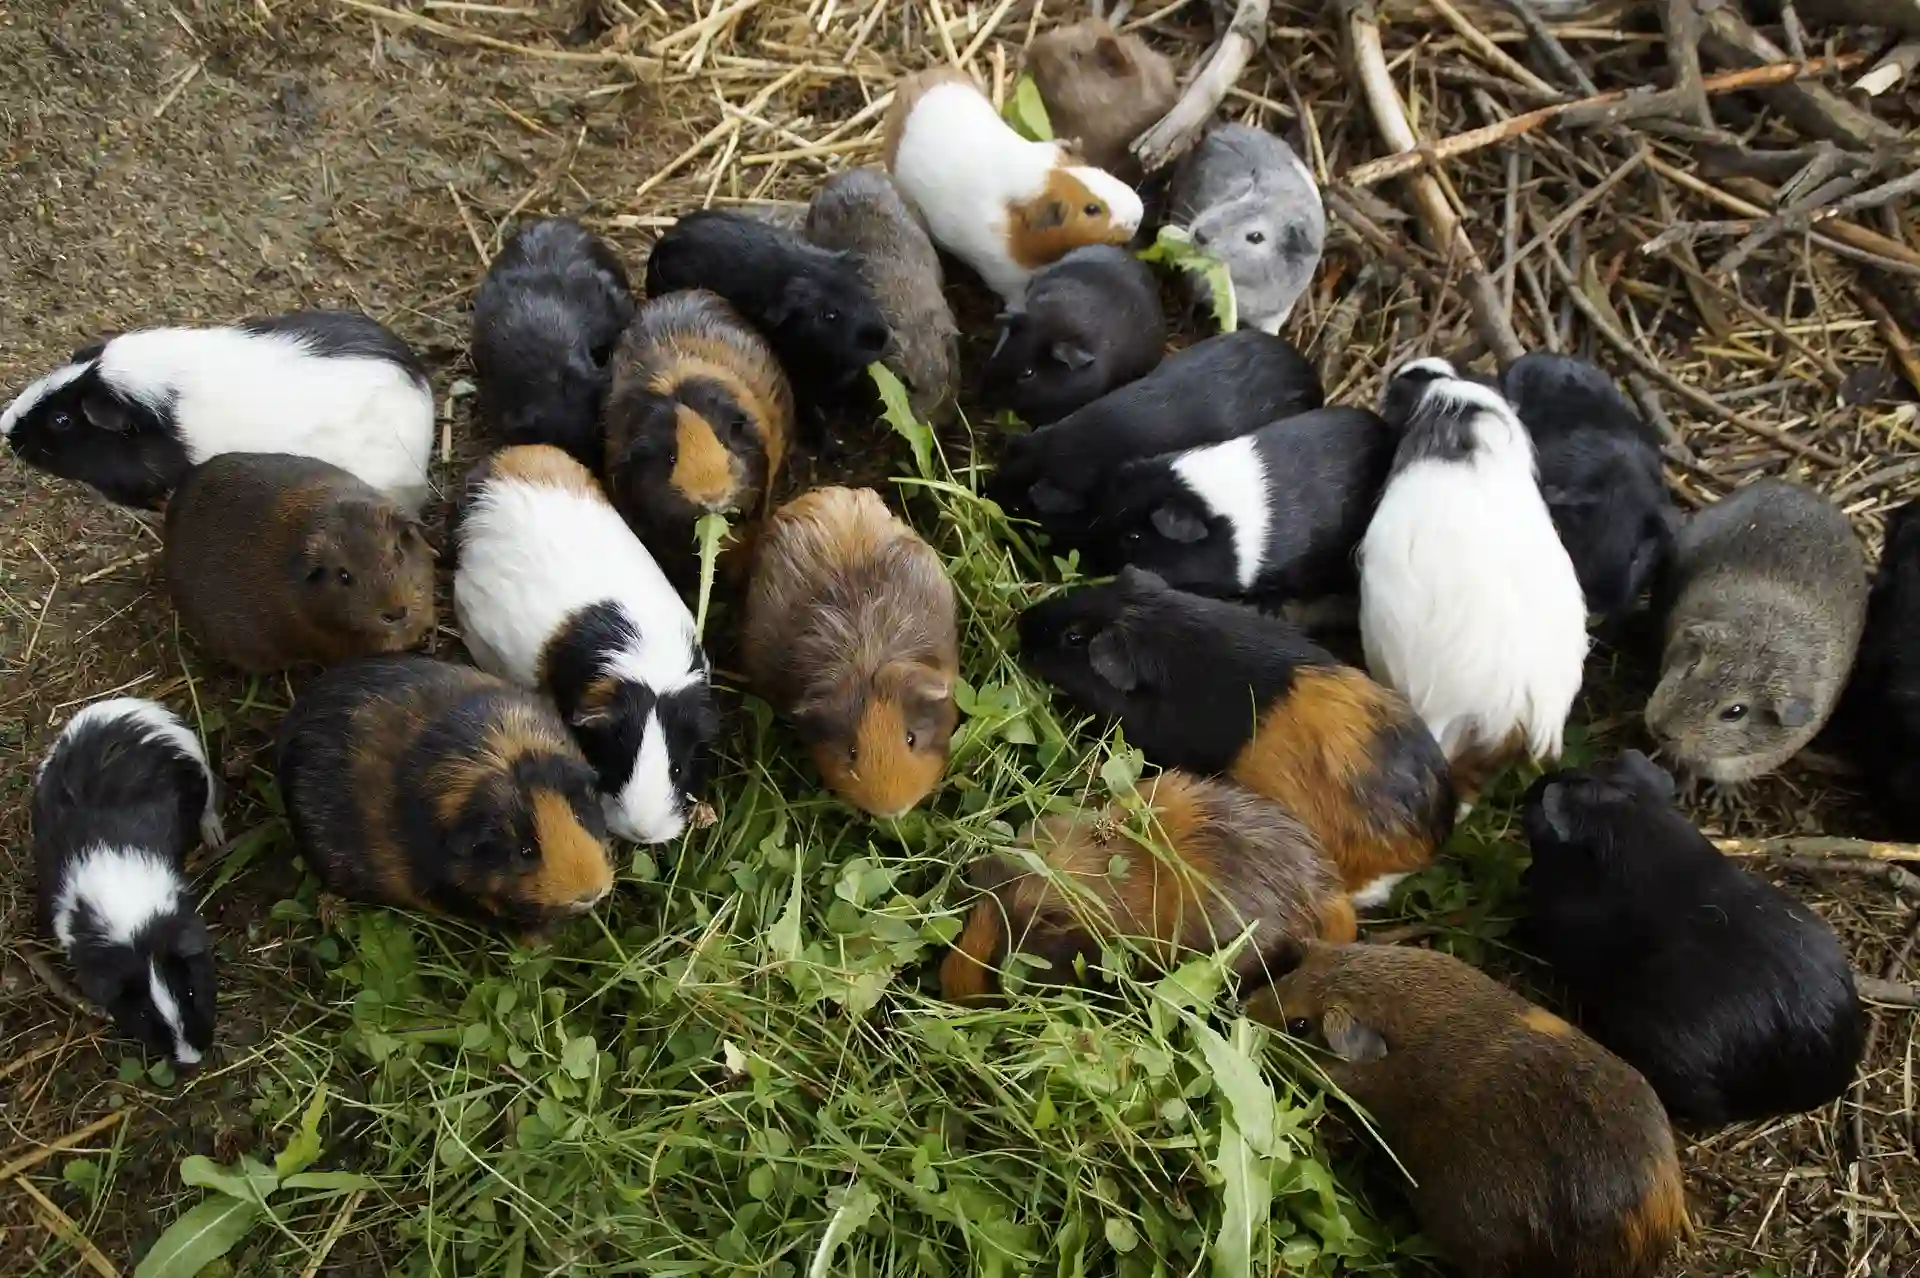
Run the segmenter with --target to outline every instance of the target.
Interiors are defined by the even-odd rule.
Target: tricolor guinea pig
[[[1884,547],[1870,594],[1858,653],[1834,723],[1839,729],[1839,743],[1873,788],[1888,818],[1894,823],[1893,837],[1903,840],[1920,839],[1920,500],[1913,500],[1893,510],[1886,518]]]
[[[1311,172],[1286,142],[1265,130],[1235,123],[1215,124],[1181,162],[1171,184],[1169,220],[1187,229],[1195,246],[1228,267],[1240,322],[1276,334],[1310,285],[1322,255],[1326,236],[1325,206]],[[1211,289],[1203,274],[1183,272],[1200,305],[1211,304]]]
[[[1078,247],[1035,273],[1022,300],[1001,313],[997,340],[983,373],[983,398],[991,405],[1010,409],[1031,426],[1049,425],[1118,387],[1148,374],[1163,360],[1166,328],[1157,284],[1147,266],[1128,250],[1108,245]]]
[[[1054,137],[1071,146],[1092,165],[1130,181],[1140,178],[1140,166],[1129,145],[1167,113],[1177,97],[1177,74],[1172,62],[1136,35],[1119,33],[1105,18],[1095,17],[1055,28],[1036,37],[1028,47],[1025,65],[1045,106]]]

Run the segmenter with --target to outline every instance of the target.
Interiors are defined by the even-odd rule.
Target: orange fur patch
[[[1575,1032],[1572,1026],[1562,1018],[1543,1008],[1535,1006],[1528,1009],[1521,1017],[1522,1023],[1528,1028],[1536,1032],[1553,1037],[1569,1037]]]
[[[1095,244],[1125,244],[1132,236],[1113,222],[1111,208],[1078,178],[1061,167],[1054,168],[1039,195],[1009,205],[1008,246],[1011,257],[1022,266],[1033,270],[1059,259],[1074,248]],[[1097,204],[1102,211],[1098,216],[1089,216],[1084,209]]]
[[[690,502],[711,511],[733,508],[738,499],[741,467],[732,454],[720,441],[709,422],[693,409],[681,404],[676,409],[676,456],[670,480],[673,487]]]
[[[1631,1278],[1653,1278],[1680,1240],[1694,1236],[1693,1226],[1688,1214],[1680,1168],[1670,1148],[1664,1158],[1649,1167],[1650,1186],[1640,1201],[1626,1213],[1621,1222],[1621,1241],[1630,1267],[1621,1272]]]
[[[606,849],[580,822],[567,798],[559,793],[545,788],[532,791],[531,800],[535,838],[540,854],[535,896],[540,903],[557,910],[582,908],[598,902],[612,889],[613,873]]]
[[[869,698],[856,731],[857,759],[850,764],[840,749],[830,744],[815,747],[816,763],[831,789],[849,802],[874,816],[892,817],[904,814],[928,795],[944,775],[946,760],[945,750],[931,749],[923,742],[911,751],[906,744],[906,728],[898,703],[878,696]]]
[[[431,772],[436,809],[441,819],[450,824],[457,819],[475,793],[510,773],[516,760],[531,755],[578,754],[575,744],[522,705],[506,705],[497,722],[490,726],[478,748],[466,757],[439,763]]]
[[[941,994],[948,1000],[959,1003],[982,1000],[990,996],[998,985],[992,965],[1002,943],[1001,910],[997,899],[987,897],[974,906],[952,950],[944,957],[940,969]]]
[[[494,453],[488,462],[487,477],[514,480],[533,485],[570,491],[606,503],[604,492],[589,470],[561,449],[547,445],[523,445],[504,449]]]
[[[353,801],[360,815],[366,838],[364,853],[385,898],[393,904],[422,909],[426,903],[414,889],[409,862],[391,833],[396,827],[396,784],[400,759],[429,723],[420,704],[417,688],[392,701],[376,700],[363,703],[354,711],[352,725],[354,744],[351,767]]]
[[[1319,939],[1333,944],[1345,944],[1354,942],[1358,935],[1358,917],[1351,898],[1345,895],[1339,895],[1322,901],[1317,911],[1319,922]]]
[[[786,456],[795,409],[791,388],[784,372],[771,351],[756,337],[750,347],[732,332],[681,331],[669,334],[662,340],[663,356],[652,361],[659,368],[648,386],[659,394],[673,396],[679,384],[698,377],[724,386],[746,414],[767,455],[770,480],[781,471]]]

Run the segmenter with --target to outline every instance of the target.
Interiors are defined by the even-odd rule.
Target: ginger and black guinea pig
[[[216,1008],[216,976],[209,932],[196,909],[196,895],[184,869],[187,853],[197,840],[215,851],[225,844],[219,813],[219,786],[200,741],[178,717],[156,702],[133,697],[93,702],[71,717],[40,766],[30,804],[38,926],[41,936],[64,952],[82,992],[111,1016],[120,1034],[183,1066],[197,1065],[212,1045]]]
[[[591,909],[610,893],[614,881],[596,775],[547,701],[482,671],[416,656],[372,657],[330,668],[300,695],[280,727],[276,742],[277,778],[297,849],[328,891],[350,899],[461,916],[533,938]]]
[[[191,470],[167,504],[163,572],[183,626],[206,653],[245,672],[259,673],[407,650],[426,640],[435,625],[433,552],[418,521],[389,497],[337,466],[311,458],[278,454],[224,453]]]
[[[1140,166],[1129,145],[1167,114],[1177,98],[1177,74],[1172,62],[1136,35],[1119,33],[1105,19],[1097,17],[1058,27],[1035,38],[1027,50],[1025,68],[1033,78],[1056,138],[1074,148],[1089,164],[1133,183],[1141,178]]]
[[[1761,479],[1694,514],[1680,529],[1670,574],[1661,589],[1664,647],[1660,679],[1646,708],[1646,724],[1663,752],[1689,773],[1720,783],[1739,783],[1773,772],[1812,740],[1829,718],[1844,688],[1863,630],[1869,587],[1862,548],[1845,514],[1824,496],[1793,482]]]
[[[613,379],[603,412],[606,443],[604,478],[608,498],[637,533],[671,583],[684,594],[697,586],[699,567],[694,525],[706,513],[759,518],[783,469],[793,431],[794,398],[786,373],[768,342],[716,293],[693,289],[653,299],[642,305],[612,356]]]
[[[1152,371],[1163,359],[1167,335],[1158,286],[1149,268],[1127,249],[1106,245],[1080,247],[1034,273],[1023,299],[1000,314],[997,340],[982,375],[982,398],[989,407],[1010,409],[1031,426],[1049,425],[1107,393]]]
[[[1261,129],[1234,123],[1214,125],[1180,164],[1171,184],[1169,221],[1188,230],[1195,246],[1225,265],[1232,281],[1239,323],[1277,334],[1310,284],[1322,256],[1326,235],[1325,207],[1311,171],[1285,141]],[[1201,306],[1211,303],[1210,288],[1201,274],[1183,272]]]
[[[507,445],[547,444],[562,448],[596,473],[601,467],[604,442],[600,415],[609,380],[607,365],[615,345],[633,318],[635,305],[625,267],[610,247],[570,218],[541,218],[522,223],[493,262],[475,297],[471,350],[481,418],[495,439]]]
[[[1635,750],[1612,761],[1546,775],[1531,786],[1522,815],[1533,859],[1522,880],[1530,906],[1521,934],[1525,948],[1549,963],[1570,997],[1581,1027],[1641,1071],[1676,1122],[1701,1128],[1810,1110],[1834,1100],[1850,1086],[1863,1049],[1866,1024],[1846,955],[1830,927],[1806,905],[1742,868],[1715,848],[1673,804],[1673,778]]]
[[[1408,946],[1314,944],[1299,967],[1248,1001],[1248,1014],[1320,1049],[1316,1059],[1335,1086],[1365,1109],[1411,1182],[1406,1192],[1421,1229],[1463,1273],[1479,1278],[1654,1278],[1682,1238],[1691,1234],[1675,1143],[1659,1098],[1635,1069],[1564,1021],[1447,954]]]
[[[1869,598],[1862,638],[1846,691],[1833,719],[1838,744],[1866,779],[1893,827],[1892,837],[1904,841],[1920,840],[1920,501],[1910,501],[1892,511],[1886,518],[1884,547]]]
[[[1281,804],[1304,824],[1336,867],[1359,909],[1382,904],[1398,880],[1430,863],[1455,822],[1455,795],[1445,757],[1404,698],[1318,648],[1290,623],[1247,606],[1174,590],[1151,573],[1128,567],[1112,582],[1072,591],[1032,606],[1019,618],[1020,657],[1029,668],[1087,710],[1120,720],[1128,740],[1159,766],[1223,775]]]
[[[939,68],[908,75],[897,82],[885,126],[884,151],[888,169],[902,195],[921,217],[935,242],[967,264],[1010,306],[1020,301],[1032,272],[1074,248],[1090,244],[1127,244],[1140,226],[1145,209],[1133,188],[1104,170],[1083,162],[1060,143],[1028,140],[1013,130],[969,78],[953,68]]]
[[[1282,806],[1239,786],[1178,771],[1165,771],[1143,784],[1144,819],[1118,802],[1104,811],[1045,816],[1024,833],[1021,842],[1046,862],[1050,873],[1031,872],[1015,855],[990,854],[971,865],[968,877],[983,892],[940,970],[942,994],[958,1002],[992,994],[1013,950],[1045,965],[1019,968],[1026,980],[1072,985],[1100,961],[1102,946],[1117,938],[1136,941],[1159,970],[1169,970],[1187,956],[1210,954],[1251,932],[1235,959],[1234,971],[1242,980],[1263,982],[1292,966],[1310,939],[1351,941],[1357,926],[1353,905],[1309,831]]]
[[[913,808],[935,788],[945,772],[958,715],[953,693],[958,674],[957,612],[953,589],[936,552],[867,488],[828,487],[804,493],[776,511],[761,533],[744,605],[740,644],[748,685],[794,725],[827,785],[848,803],[878,817],[896,817]]]

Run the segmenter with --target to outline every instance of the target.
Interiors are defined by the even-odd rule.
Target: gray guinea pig
[[[1050,31],[1031,42],[1026,62],[1047,112],[1055,138],[1077,148],[1089,163],[1130,181],[1140,176],[1140,165],[1129,145],[1168,112],[1177,97],[1177,76],[1172,62],[1135,35],[1118,33],[1105,19],[1094,17]]]
[[[1126,249],[1106,244],[1077,248],[1033,275],[1024,299],[1001,314],[999,337],[983,373],[983,394],[990,405],[1009,408],[1032,426],[1053,423],[1111,390],[1146,375],[1160,363],[1166,346],[1166,327],[1156,282],[1149,268]]]
[[[1326,220],[1322,198],[1311,172],[1285,141],[1266,131],[1238,124],[1223,124],[1212,128],[1181,164],[1172,182],[1169,222],[1188,228],[1196,246],[1225,264],[1233,280],[1240,322],[1276,334],[1311,283],[1325,244]],[[1209,297],[1203,276],[1189,274],[1202,303]]]
[[[1796,483],[1765,479],[1749,485],[1693,516],[1679,532],[1671,575],[1662,590],[1664,651],[1661,677],[1646,709],[1647,726],[1666,752],[1688,771],[1721,783],[1737,783],[1765,775],[1785,763],[1820,731],[1844,688],[1863,629],[1868,587],[1863,551],[1845,515],[1825,497]]]

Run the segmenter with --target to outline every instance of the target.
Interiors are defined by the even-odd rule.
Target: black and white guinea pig
[[[1353,553],[1365,532],[1397,447],[1397,436],[1378,415],[1360,407],[1328,407],[1282,420],[1229,441],[1122,465],[1108,485],[1085,552],[1090,568],[1107,573],[1129,564],[1150,570],[1175,587],[1207,594],[1307,598],[1355,592],[1358,582]]]
[[[496,452],[469,477],[459,516],[454,604],[466,645],[482,669],[551,696],[598,777],[609,829],[619,837],[649,844],[670,841],[684,831],[704,772],[705,752],[718,727],[709,684],[709,665],[684,602],[583,465],[555,447],[532,444]]]
[[[1892,511],[1886,519],[1884,547],[1868,601],[1865,624],[1851,676],[1833,721],[1840,745],[1865,776],[1893,825],[1892,836],[1902,840],[1920,839],[1920,500],[1912,500]]]
[[[1524,940],[1569,989],[1581,1027],[1642,1072],[1676,1121],[1704,1127],[1809,1110],[1834,1100],[1849,1087],[1863,1049],[1865,1022],[1846,955],[1830,927],[1804,904],[1741,868],[1716,849],[1673,804],[1673,778],[1635,750],[1617,759],[1544,776],[1529,790],[1522,819],[1534,858],[1523,880],[1531,904]]]
[[[340,466],[417,514],[429,495],[428,470],[434,439],[434,405],[425,369],[405,343],[371,318],[358,312],[313,310],[289,313],[216,328],[156,328],[121,334],[75,352],[71,361],[26,387],[0,416],[0,434],[25,464],[92,486],[111,501],[132,506],[157,507],[193,466],[217,454],[237,451],[308,456]]]
[[[39,928],[66,953],[84,994],[107,1010],[122,1033],[183,1065],[197,1064],[211,1047],[217,984],[209,938],[183,867],[196,836],[212,848],[224,842],[218,811],[219,789],[200,742],[176,716],[154,701],[119,698],[92,703],[70,719],[39,769],[31,802]]]

